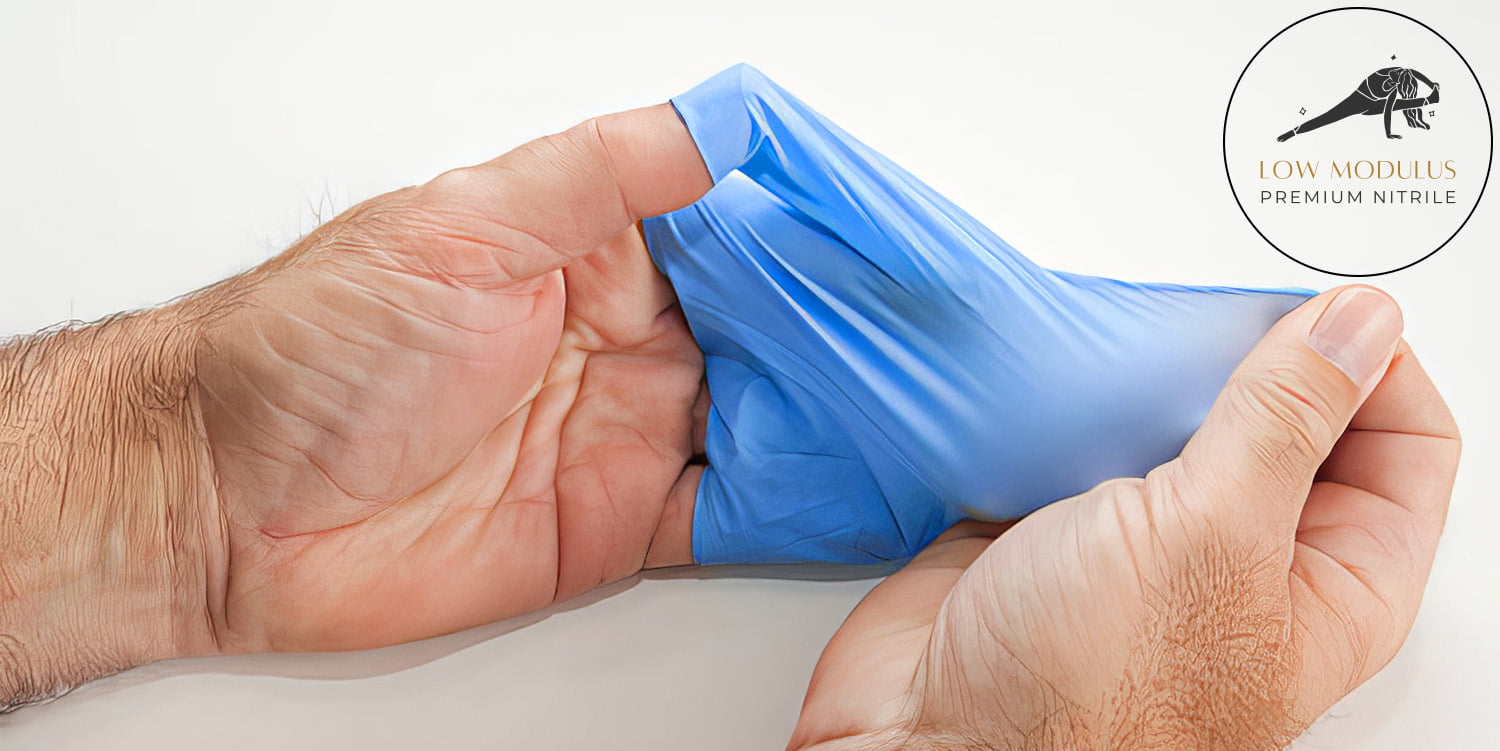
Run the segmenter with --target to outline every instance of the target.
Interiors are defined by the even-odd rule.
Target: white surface
[[[1220,160],[1221,117],[1236,75],[1270,34],[1322,6],[1294,3],[1103,4],[961,5],[929,1],[888,6],[756,1],[713,12],[693,3],[537,3],[199,3],[0,2],[0,332],[17,332],[161,301],[261,261],[331,214],[363,198],[494,154],[597,113],[660,101],[735,61],[748,61],[975,213],[1023,251],[1052,267],[1128,278],[1327,287],[1336,281],[1293,265],[1262,243],[1234,206]],[[372,653],[203,660],[148,667],[89,686],[58,702],[0,719],[0,748],[11,749],[509,748],[774,749],[786,742],[814,659],[835,626],[872,583],[690,577],[649,581],[519,628],[514,623]],[[1403,654],[1300,741],[1299,749],[1493,748],[1493,707],[1500,698],[1500,563],[1495,382],[1500,186],[1493,184],[1468,228],[1434,259],[1380,282],[1406,306],[1408,334],[1466,431],[1466,456],[1423,613]],[[1450,1],[1404,8],[1452,40],[1500,102],[1500,13],[1496,4]]]

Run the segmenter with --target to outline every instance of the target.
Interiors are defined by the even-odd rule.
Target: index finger
[[[1461,442],[1458,426],[1434,384],[1404,339],[1398,346],[1387,373],[1354,416],[1350,425],[1318,472],[1316,480],[1334,482],[1365,490],[1400,506],[1439,530],[1445,517],[1459,459]]]

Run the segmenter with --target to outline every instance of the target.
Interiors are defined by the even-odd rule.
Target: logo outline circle
[[[1289,24],[1271,37],[1254,53],[1237,78],[1226,105],[1221,136],[1221,152],[1228,184],[1237,206],[1257,235],[1281,255],[1297,264],[1314,271],[1343,278],[1372,278],[1399,272],[1421,263],[1439,252],[1457,236],[1472,218],[1481,202],[1493,169],[1494,155],[1494,125],[1493,114],[1479,78],[1468,61],[1448,39],[1426,24],[1398,11],[1368,6],[1345,6],[1328,9],[1311,14]],[[1452,234],[1435,248],[1419,258],[1396,268],[1374,273],[1345,273],[1322,268],[1300,260],[1277,245],[1255,223],[1241,201],[1235,188],[1228,157],[1228,126],[1235,95],[1249,70],[1256,60],[1275,40],[1294,27],[1319,16],[1349,10],[1363,10],[1390,14],[1414,23],[1438,38],[1459,58],[1474,81],[1485,109],[1489,142],[1489,151],[1485,175],[1470,211]]]

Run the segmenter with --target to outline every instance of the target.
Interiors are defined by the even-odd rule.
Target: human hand
[[[198,393],[223,516],[222,548],[208,552],[214,574],[207,608],[220,649],[234,651],[366,648],[444,633],[533,610],[636,572],[647,562],[691,563],[687,519],[695,486],[693,412],[701,394],[702,360],[668,284],[649,261],[636,221],[695,201],[711,184],[693,143],[668,104],[595,119],[475,167],[449,172],[424,185],[377,197],[350,210],[264,266],[205,293],[216,299],[197,350]]]
[[[1443,523],[1460,451],[1457,426],[1400,333],[1400,312],[1384,294],[1356,286],[1323,294],[1284,317],[1244,361],[1181,456],[1141,478],[1115,480],[1030,514],[991,543],[983,529],[960,524],[869,594],[830,643],[814,675],[791,748],[1279,748],[1392,659],[1413,623]]]
[[[372,647],[449,632],[544,606],[653,564],[689,563],[695,412],[706,410],[701,358],[666,282],[653,268],[635,222],[692,203],[711,183],[689,134],[668,104],[598,118],[480,165],[363,202],[263,265],[165,306],[14,340],[0,350],[0,712],[108,672],[155,659],[203,653]]]

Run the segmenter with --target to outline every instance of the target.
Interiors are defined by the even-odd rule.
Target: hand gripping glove
[[[642,226],[653,261],[670,280],[704,357],[711,403],[706,438],[707,466],[696,494],[693,553],[699,564],[812,561],[873,562],[908,558],[951,524],[966,517],[995,520],[1015,517],[1114,477],[1139,476],[1178,454],[1236,365],[1277,318],[1306,299],[1311,292],[1131,283],[1040,269],[970,216],[886,158],[856,140],[749,66],[737,65],[672,100],[717,184],[701,200],[679,211],[645,220]]]

